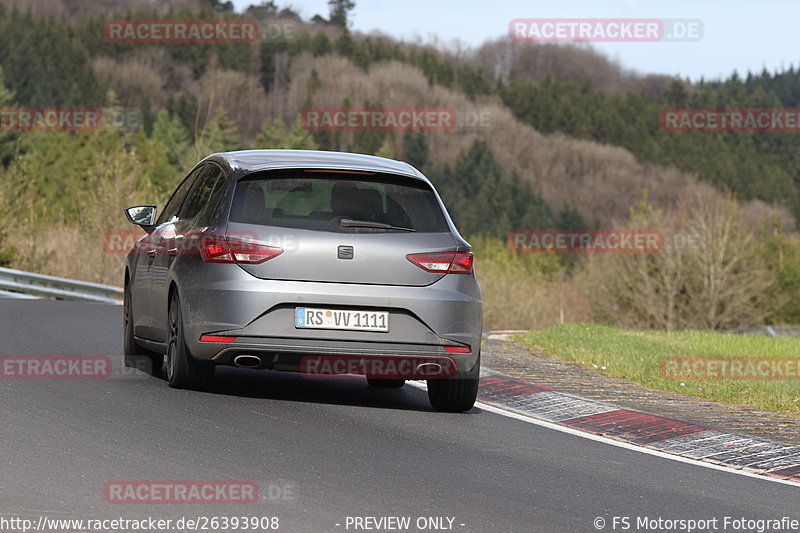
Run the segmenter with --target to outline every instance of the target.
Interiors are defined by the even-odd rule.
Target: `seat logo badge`
[[[354,255],[354,250],[352,246],[340,245],[338,248],[338,259],[353,259]]]

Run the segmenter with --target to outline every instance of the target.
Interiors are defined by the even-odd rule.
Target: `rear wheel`
[[[155,353],[149,350],[142,348],[136,344],[133,329],[133,320],[131,298],[129,288],[127,282],[124,290],[123,309],[123,316],[124,338],[123,345],[124,365],[154,375],[160,372],[163,365],[163,355]]]
[[[405,379],[388,379],[374,378],[368,377],[367,380],[369,386],[377,388],[397,389],[403,387],[405,383]]]
[[[466,372],[460,372],[451,378],[433,379],[428,379],[427,384],[429,400],[433,408],[438,411],[453,412],[462,412],[470,410],[476,401],[478,389],[480,369],[480,355],[473,368]]]
[[[214,372],[214,364],[198,361],[191,356],[185,341],[180,304],[177,292],[173,292],[170,299],[169,312],[169,340],[166,358],[167,379],[170,387],[200,390],[206,388],[212,380]]]

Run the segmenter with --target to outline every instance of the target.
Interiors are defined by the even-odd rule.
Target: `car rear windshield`
[[[287,175],[259,174],[244,178],[237,183],[230,215],[231,222],[348,233],[394,232],[412,230],[419,232],[448,232],[449,228],[433,191],[427,184],[399,176],[375,175],[368,178],[352,174],[301,172]],[[371,225],[387,225],[398,229],[383,227],[365,227]]]

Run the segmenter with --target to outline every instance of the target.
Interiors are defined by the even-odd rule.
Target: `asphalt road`
[[[418,517],[451,517],[455,532],[595,531],[593,519],[604,516],[611,532],[613,516],[657,518],[798,518],[799,488],[667,460],[548,429],[475,408],[467,414],[444,414],[431,411],[424,391],[408,386],[398,391],[372,390],[362,378],[311,379],[292,374],[222,369],[211,392],[171,390],[162,379],[135,372],[121,375],[121,306],[68,302],[0,300],[0,356],[107,355],[114,359],[115,371],[109,379],[0,379],[0,518],[44,516],[81,519],[127,517],[278,516],[281,531],[348,531],[346,517],[410,516],[413,527]],[[104,501],[103,486],[110,480],[253,480],[260,485],[263,500],[252,504],[177,505],[113,504]]]

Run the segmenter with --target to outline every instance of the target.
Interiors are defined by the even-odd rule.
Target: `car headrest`
[[[377,190],[371,189],[364,189],[360,191],[363,215],[367,220],[376,221],[380,221],[383,217],[383,202],[380,194]]]
[[[249,186],[244,189],[242,196],[237,195],[237,202],[234,207],[234,211],[238,220],[247,223],[260,223],[263,219],[266,213],[266,207],[264,194],[262,188],[255,186]]]

